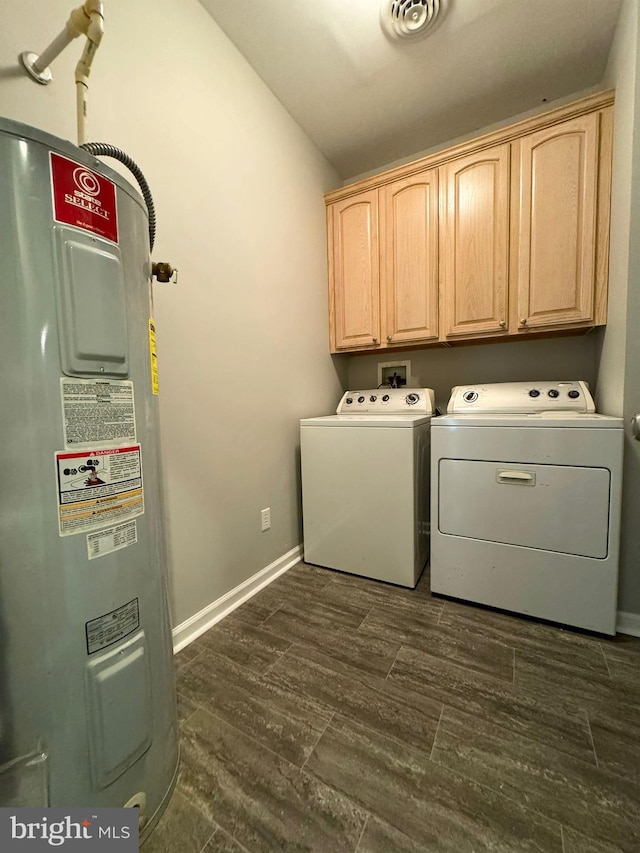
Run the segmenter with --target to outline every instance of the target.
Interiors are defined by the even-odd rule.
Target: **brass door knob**
[[[378,340],[375,336],[373,339],[373,343],[376,344],[378,343]]]
[[[392,336],[390,335],[387,336],[387,341],[390,342],[392,341]]]
[[[527,323],[527,318],[521,318],[520,320],[520,324],[521,326],[525,326]]]
[[[500,320],[502,321],[499,321],[499,326],[502,328],[504,328],[506,324],[504,320]]]

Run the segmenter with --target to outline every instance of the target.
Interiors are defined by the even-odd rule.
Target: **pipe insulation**
[[[73,41],[77,34],[66,27],[43,52],[39,55],[37,59],[33,64],[33,70],[37,73],[41,73],[45,71],[53,60]]]
[[[95,156],[108,156],[118,160],[130,170],[136,179],[144,199],[148,213],[150,250],[152,251],[154,246],[156,229],[156,219],[155,208],[151,192],[148,184],[141,170],[132,158],[120,149],[110,144],[98,142],[83,143],[79,147]]]
[[[75,75],[77,98],[77,112],[78,144],[82,145],[86,140],[87,96],[91,66],[103,36],[104,32],[103,12],[101,0],[87,0],[83,7],[73,11],[67,26],[71,27],[74,15],[78,14],[83,19],[78,25],[86,33],[87,39],[82,55],[76,66]],[[86,25],[84,18],[89,19]]]

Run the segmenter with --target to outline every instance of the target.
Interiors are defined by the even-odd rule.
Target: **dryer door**
[[[439,463],[439,532],[446,534],[586,557],[605,559],[608,553],[609,509],[611,475],[608,469],[554,465],[534,465],[471,460],[441,459]]]

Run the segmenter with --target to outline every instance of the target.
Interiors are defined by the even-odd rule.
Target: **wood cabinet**
[[[463,336],[506,334],[508,321],[509,239],[509,177],[510,149],[507,143],[454,161],[442,167],[443,185],[441,221],[441,300],[443,337],[447,339]]]
[[[328,194],[331,351],[361,351],[567,331],[605,324],[608,266],[613,92],[601,93]]]
[[[514,154],[519,166],[515,235],[513,242],[515,310],[511,325],[518,332],[578,324],[589,326],[595,323],[595,270],[596,266],[599,138],[600,114],[592,113],[528,135],[514,143]]]
[[[373,190],[357,194],[333,205],[328,212],[331,251],[329,259],[330,278],[332,282],[330,294],[331,351],[346,349],[374,347],[380,342],[379,264],[378,251],[378,190]]]
[[[357,350],[438,340],[438,177],[436,169],[388,185],[383,188],[359,193],[328,208],[330,256],[330,319],[332,351]]]
[[[389,346],[438,340],[438,175],[437,170],[431,170],[384,186],[380,191],[380,220],[381,292],[385,309],[383,339]]]

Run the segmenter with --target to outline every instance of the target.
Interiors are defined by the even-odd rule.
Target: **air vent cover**
[[[381,7],[381,25],[386,34],[395,39],[408,39],[424,35],[433,28],[440,11],[441,0],[383,0]]]

